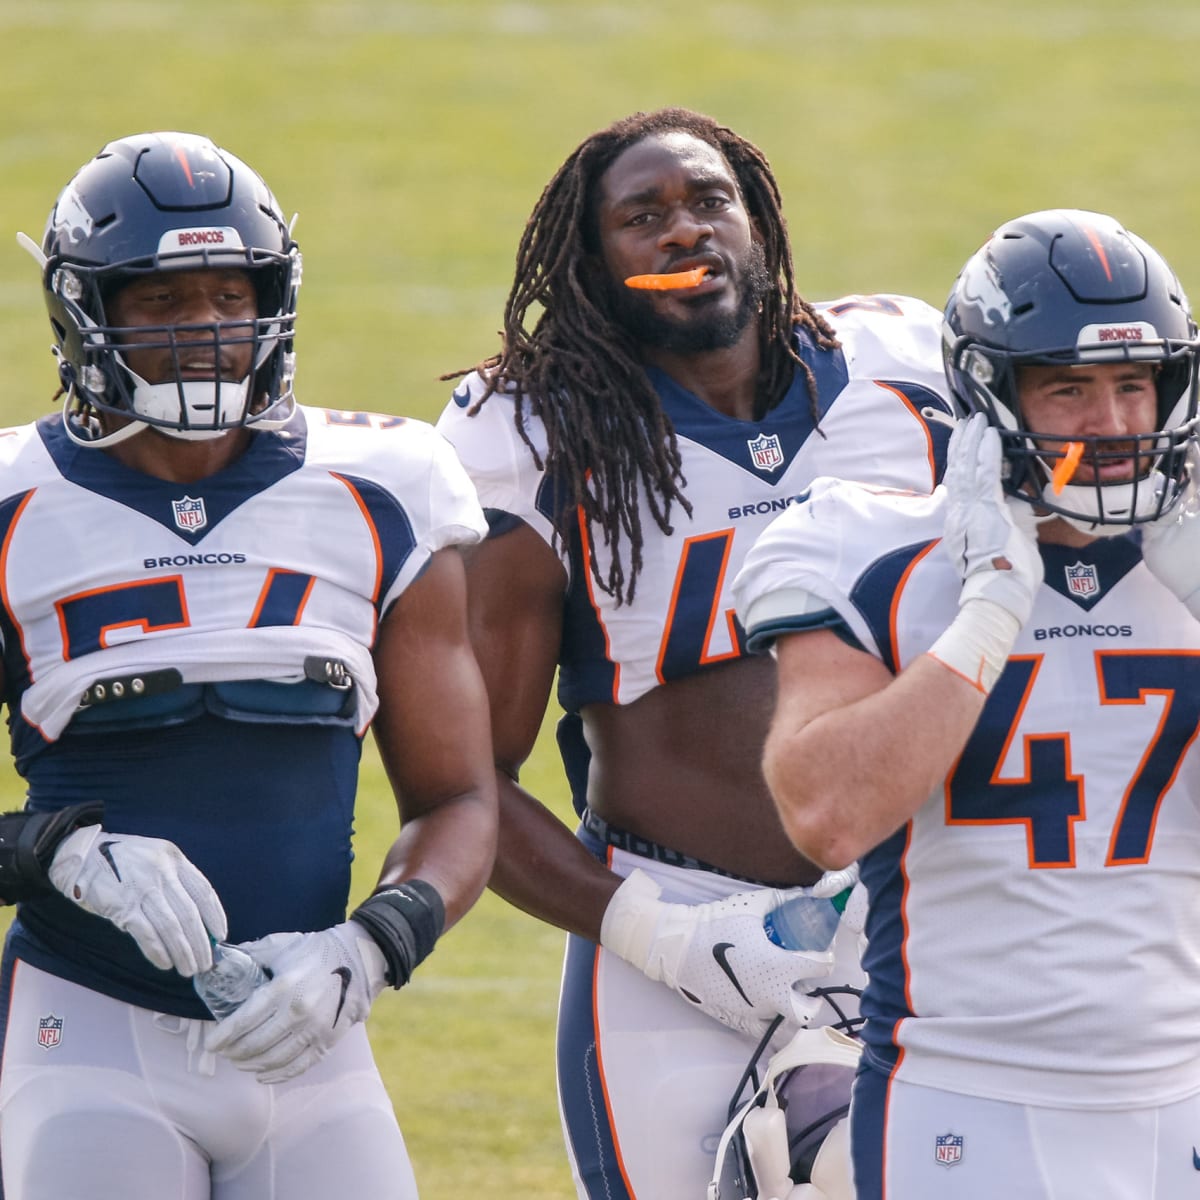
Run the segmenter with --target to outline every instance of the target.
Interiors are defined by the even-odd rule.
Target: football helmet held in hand
[[[853,1200],[847,1119],[852,1085],[862,1046],[841,1030],[827,1027],[802,1029],[767,1059],[770,1034],[762,1040],[742,1077],[730,1105],[729,1122],[721,1138],[707,1200]]]

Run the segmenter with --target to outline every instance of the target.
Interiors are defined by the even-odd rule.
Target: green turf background
[[[760,144],[773,162],[785,196],[801,289],[810,298],[886,290],[914,293],[940,305],[956,270],[998,221],[1030,209],[1062,205],[1110,210],[1164,251],[1192,290],[1199,290],[1197,113],[1200,109],[1200,5],[1102,0],[998,0],[642,2],[316,2],[312,0],[0,0],[0,425],[20,422],[45,412],[55,385],[35,267],[12,238],[18,228],[38,238],[57,189],[109,138],[152,128],[202,131],[258,168],[272,185],[305,250],[297,388],[305,403],[435,417],[448,391],[436,376],[491,352],[520,227],[543,185],[566,153],[594,128],[636,109],[678,103],[707,110]],[[370,1021],[375,1048],[408,1139],[425,1200],[483,1197],[564,1200],[571,1195],[553,1102],[552,1027],[560,937],[489,897],[448,937],[408,990],[380,1001]],[[366,892],[396,820],[375,756],[368,753],[360,805],[356,897]],[[545,736],[525,780],[562,811],[564,787]],[[19,804],[20,782],[0,772],[0,801]]]

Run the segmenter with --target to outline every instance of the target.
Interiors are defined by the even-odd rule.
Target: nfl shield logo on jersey
[[[949,1167],[954,1165],[961,1161],[963,1154],[964,1136],[948,1133],[936,1136],[935,1145],[935,1159],[939,1164]]]
[[[207,523],[207,518],[203,498],[195,499],[186,496],[181,499],[171,501],[175,524],[179,529],[190,532],[204,528]]]
[[[1088,598],[1096,595],[1099,591],[1098,575],[1095,567],[1078,561],[1073,565],[1066,566],[1065,571],[1067,586],[1070,594],[1082,598]]]
[[[779,436],[774,434],[760,436],[747,442],[754,466],[761,471],[771,472],[777,469],[785,461]]]
[[[51,1014],[38,1019],[38,1045],[48,1050],[60,1045],[64,1020]]]

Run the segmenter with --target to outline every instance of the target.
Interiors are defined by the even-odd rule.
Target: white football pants
[[[1136,1200],[1191,1200],[1200,1195],[1200,1095],[1159,1107],[1130,1110],[1071,1110],[997,1101],[895,1081],[889,1084],[873,1072],[861,1071],[857,1081],[851,1111],[851,1145],[859,1200]]]
[[[0,1081],[0,1148],[5,1200],[165,1200],[352,1200],[415,1200],[417,1192],[409,1159],[387,1094],[374,1063],[362,1024],[350,1030],[325,1059],[297,1078],[277,1085],[263,1085],[225,1060],[202,1051],[202,1022],[150,1012],[102,995],[20,962],[16,963]]]
[[[565,960],[558,1026],[558,1078],[560,1113],[579,1200],[702,1200],[713,1172],[720,1137],[728,1121],[730,1101],[757,1045],[757,1039],[741,1035],[703,1014],[662,983],[649,981],[639,970],[582,938],[570,936]],[[664,900],[700,903],[750,889],[753,885],[702,870],[686,869],[610,848],[609,866],[624,877],[638,866],[662,885]],[[835,943],[839,967],[825,983],[864,984],[855,936],[842,929]]]

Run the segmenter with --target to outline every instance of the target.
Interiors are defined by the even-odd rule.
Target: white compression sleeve
[[[1021,625],[1017,618],[1001,605],[982,598],[971,598],[962,605],[955,619],[930,647],[928,654],[941,664],[964,678],[985,695],[989,694],[1003,670]]]

